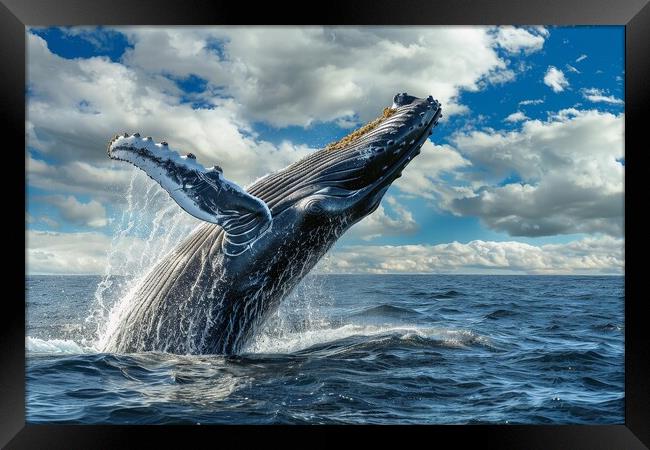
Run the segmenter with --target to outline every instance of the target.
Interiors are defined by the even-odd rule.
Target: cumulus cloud
[[[47,231],[35,231],[31,230],[26,233],[27,246],[26,267],[28,274],[100,274],[105,271],[107,260],[107,252],[110,246],[111,239],[105,235],[97,232],[77,233],[63,233]]]
[[[115,32],[124,33],[132,45],[119,63],[104,57],[68,59],[52,54],[43,38],[27,32],[29,93],[27,131],[28,147],[39,152],[27,155],[27,181],[33,186],[63,194],[88,194],[105,203],[119,200],[133,173],[128,166],[107,161],[105,151],[108,139],[118,131],[138,132],[169,142],[171,146],[195,154],[203,165],[220,164],[229,178],[244,185],[271,171],[278,170],[308,154],[311,148],[287,142],[274,145],[259,138],[252,125],[256,120],[278,125],[300,125],[330,120],[351,126],[375,117],[397,91],[431,93],[444,103],[446,116],[468,110],[454,100],[462,90],[476,91],[486,82],[505,82],[514,76],[496,52],[493,32],[487,27],[363,28],[299,27],[182,27],[160,28],[126,27],[97,33],[86,27],[63,29],[68,33],[92,41],[101,48]],[[190,94],[202,102],[199,108],[183,100],[185,95],[174,81],[196,76],[208,80],[204,92]],[[544,35],[542,30],[529,29],[521,34]]]
[[[125,165],[120,167],[116,164],[109,162],[102,164],[91,164],[80,161],[76,161],[59,164],[50,164],[43,160],[35,158],[28,154],[26,158],[26,169],[29,185],[51,192],[61,192],[92,195],[99,200],[119,202],[123,201],[123,195],[132,177],[134,169]],[[114,168],[110,166],[118,166]]]
[[[488,74],[485,78],[485,82],[495,85],[499,85],[507,83],[515,80],[516,76],[515,71],[508,69],[503,70],[495,71]],[[480,84],[483,85],[483,83]]]
[[[35,175],[40,175],[48,168],[32,159],[28,179],[30,183],[45,183],[62,188],[61,183],[73,184],[79,189],[90,189],[82,180],[73,180],[100,170],[105,174],[101,182],[96,175],[90,184],[96,186],[109,178],[125,180],[124,169],[106,170],[109,165],[105,152],[107,142],[116,132],[129,131],[153,136],[158,140],[167,140],[171,146],[195,154],[204,165],[220,164],[229,178],[245,184],[270,171],[278,170],[308,153],[309,148],[285,143],[274,145],[256,138],[249,125],[234,112],[233,99],[219,99],[219,105],[209,109],[192,109],[191,104],[181,103],[179,94],[171,81],[153,77],[102,57],[68,60],[51,53],[43,39],[28,33],[28,81],[30,88],[30,98],[28,104],[28,144],[43,154],[58,159],[57,173],[42,181]],[[63,173],[74,174],[69,183]],[[94,189],[100,195],[101,189]]]
[[[624,156],[624,116],[593,110],[581,111],[567,108],[551,116],[547,121],[529,120],[522,122],[521,129],[507,132],[488,129],[455,135],[453,141],[457,151],[474,164],[484,169],[480,179],[447,191],[440,198],[441,205],[456,214],[480,217],[490,228],[517,236],[537,236],[578,233],[604,233],[614,236],[621,236],[623,232],[623,212],[624,166],[619,162]],[[516,173],[519,181],[504,184],[500,181]]]
[[[624,267],[623,240],[605,236],[586,238],[564,244],[551,244],[538,246],[517,242],[497,242],[476,240],[466,243],[455,242],[436,245],[374,246],[370,245],[347,246],[334,250],[331,257],[316,269],[322,272],[369,273],[494,273],[563,274],[621,274]],[[131,237],[123,238],[111,247],[111,238],[97,232],[71,233],[28,231],[27,273],[32,274],[71,274],[103,274],[110,258],[129,260],[120,266],[120,273],[134,274],[147,267],[148,261],[143,263],[133,256],[147,251],[146,240]],[[85,242],[83,246],[77,245],[81,241]]]
[[[445,183],[441,183],[441,177],[471,165],[470,161],[466,159],[452,147],[448,145],[436,145],[427,140],[422,147],[421,152],[411,164],[407,165],[403,172],[403,177],[396,180],[393,184],[395,186],[404,193],[411,194],[429,199],[434,199],[436,194],[439,190],[444,188]]]
[[[529,118],[523,112],[519,111],[517,111],[507,116],[504,120],[505,121],[514,123],[526,120]]]
[[[48,216],[42,215],[44,216],[39,216],[38,220],[37,221],[46,225],[51,228],[58,228],[60,225],[57,221]]]
[[[119,29],[128,36],[134,47],[126,53],[124,60],[127,66],[141,68],[150,73],[169,74],[181,78],[195,74],[205,79],[222,93],[236,98],[243,116],[252,121],[264,121],[277,126],[295,125],[304,126],[316,121],[328,121],[354,118],[361,122],[372,119],[391,102],[393,93],[406,91],[425,96],[431,93],[445,104],[447,115],[463,110],[455,101],[460,90],[476,91],[484,77],[506,70],[506,62],[494,51],[496,43],[488,27],[269,27],[156,28],[128,27]]]
[[[499,273],[542,274],[621,274],[624,269],[624,240],[600,235],[562,244],[550,244],[538,246],[513,241],[501,242],[476,240],[465,243],[456,242],[434,245],[370,246],[349,246],[336,250],[334,257],[328,259],[326,267],[319,267],[320,271],[355,273]]]
[[[113,275],[137,276],[142,274],[152,266],[165,252],[160,250],[168,250],[162,238],[157,238],[152,250],[150,243],[145,239],[130,235],[121,236],[118,240],[99,232],[62,232],[27,230],[26,235],[27,246],[26,263],[26,272],[31,275],[36,274],[105,274],[108,267]]]
[[[429,27],[421,28],[339,27],[169,28],[120,27],[132,45],[118,64],[105,57],[66,59],[52,53],[43,39],[28,32],[28,120],[26,125],[29,148],[37,150],[26,155],[28,184],[53,193],[52,200],[64,219],[96,228],[106,225],[105,204],[126,201],[124,193],[138,170],[106,159],[105,144],[116,131],[140,132],[196,155],[203,165],[220,164],[228,177],[244,185],[270,171],[278,170],[314,150],[288,141],[276,144],[261,139],[254,129],[258,120],[276,126],[301,126],[328,120],[350,128],[375,117],[398,90],[423,95],[430,93],[443,102],[446,116],[468,111],[458,100],[460,92],[480,90],[487,83],[509,83],[516,75],[501,55],[540,51],[549,32],[544,28]],[[402,193],[435,200],[439,208],[458,214],[479,216],[489,227],[515,235],[535,236],[559,233],[603,233],[618,237],[622,234],[623,170],[623,115],[571,109],[559,112],[546,121],[530,120],[520,110],[505,119],[522,127],[510,132],[493,130],[469,131],[455,135],[450,145],[425,144],[420,155],[394,184]],[[101,233],[49,233],[29,231],[29,262],[38,272],[89,273],[103,270],[110,241]],[[461,245],[460,250],[506,252],[510,269],[545,273],[545,263],[526,265],[513,258],[517,253],[535,255],[548,262],[551,255],[563,255],[567,270],[610,270],[596,264],[591,268],[569,246],[528,248],[476,242]],[[388,196],[385,204],[349,232],[368,239],[418,230],[411,213]],[[570,86],[562,71],[550,65],[543,82],[558,93]],[[175,82],[195,76],[207,81],[201,92],[184,93]],[[597,102],[621,102],[603,92],[582,90],[586,99]],[[363,271],[406,271],[399,267],[383,266],[368,262]],[[435,246],[414,246],[412,251],[436,255],[444,250]],[[73,195],[92,195],[93,201],[82,204]],[[521,106],[544,103],[542,99],[521,100]],[[521,181],[505,184],[501,181],[514,173]],[[153,190],[163,204],[169,199],[154,186]],[[78,35],[92,40],[93,33],[79,29]],[[132,240],[132,249],[148,245],[140,240]],[[594,241],[596,253],[607,237]],[[26,216],[26,220],[46,223],[45,219]],[[489,267],[481,262],[472,264],[459,267]],[[422,264],[404,261],[404,268]],[[105,45],[100,38],[94,45]]]
[[[74,224],[96,228],[106,226],[108,223],[104,206],[96,200],[91,200],[86,203],[81,202],[73,196],[53,195],[45,198],[50,204],[56,207],[61,217],[69,222]]]
[[[410,211],[405,208],[392,196],[386,196],[384,201],[394,213],[390,215],[381,203],[376,211],[351,227],[351,228],[345,235],[344,239],[357,238],[367,241],[375,239],[381,236],[407,235],[416,232],[419,228]]]
[[[569,83],[562,71],[553,66],[549,66],[545,75],[543,79],[545,85],[549,86],[554,92],[558,93],[564,91],[565,88],[569,86]]]
[[[544,27],[526,28],[518,28],[511,26],[503,26],[496,28],[494,36],[496,43],[510,53],[517,53],[521,52],[528,54],[541,50],[546,38],[550,34]]]
[[[165,192],[157,187],[132,196],[128,201],[129,206],[112,225],[115,229],[112,236],[96,231],[80,232],[62,232],[26,230],[27,252],[26,270],[30,274],[100,274],[107,273],[137,277],[143,275],[158,261],[196,228],[201,222],[183,211],[166,196],[156,199],[158,193]]]
[[[598,103],[599,102],[622,105],[624,101],[611,95],[606,95],[606,92],[603,90],[595,88],[586,88],[581,90],[583,97],[589,101]]]

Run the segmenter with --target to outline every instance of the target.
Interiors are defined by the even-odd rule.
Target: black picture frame
[[[625,215],[625,253],[627,261],[634,261],[641,250],[639,246],[632,246],[630,233],[642,217],[632,206],[633,182],[648,142],[640,145],[648,109],[650,70],[650,4],[648,0],[596,1],[565,0],[493,1],[488,0],[408,1],[373,0],[280,5],[276,2],[259,3],[194,0],[121,1],[111,0],[1,0],[0,7],[2,111],[5,134],[15,138],[14,149],[5,148],[4,163],[14,167],[24,167],[25,159],[16,149],[25,142],[25,27],[51,25],[209,25],[231,24],[325,25],[332,24],[361,25],[475,25],[523,24],[562,25],[625,25],[625,144],[626,148]],[[634,264],[628,264],[625,271],[625,424],[608,426],[541,425],[537,426],[501,425],[395,427],[391,426],[343,427],[339,426],[291,427],[252,427],[257,437],[281,438],[279,432],[319,434],[317,443],[342,440],[345,433],[361,431],[367,436],[382,439],[395,435],[409,443],[420,437],[433,446],[445,440],[459,446],[472,441],[485,448],[515,449],[633,449],[650,447],[650,351],[641,279],[635,272]],[[17,295],[5,294],[0,323],[0,446],[10,448],[133,448],[138,440],[152,448],[156,442],[191,447],[205,439],[215,445],[242,444],[243,439],[252,439],[251,426],[86,426],[25,424],[25,325],[24,306],[19,300],[25,292],[20,284],[19,263],[26,253],[19,249],[3,280],[17,289]],[[7,229],[19,229],[23,214],[16,206],[11,215],[5,213],[4,224]]]

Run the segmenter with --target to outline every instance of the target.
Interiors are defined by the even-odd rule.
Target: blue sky
[[[381,113],[397,91],[441,99],[445,115],[421,154],[389,190],[380,210],[356,226],[336,245],[331,271],[344,272],[568,273],[622,273],[623,213],[624,27],[550,27],[306,28],[76,28],[28,29],[28,121],[26,230],[29,244],[28,271],[35,273],[100,273],[117,233],[135,246],[152,237],[148,223],[167,199],[158,194],[137,216],[142,225],[125,233],[122,221],[127,190],[136,170],[105,160],[105,144],[114,133],[139,131],[196,154],[204,165],[221,164],[228,178],[245,184],[343,136]],[[150,196],[157,192],[142,179],[135,179]]]

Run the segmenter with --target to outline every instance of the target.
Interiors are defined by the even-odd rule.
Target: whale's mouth
[[[428,121],[422,128],[422,131],[412,139],[412,143],[408,149],[403,154],[388,170],[388,171],[379,178],[376,183],[380,184],[389,180],[389,184],[397,178],[401,177],[402,171],[410,162],[414,157],[420,154],[421,148],[424,143],[432,133],[432,129],[436,126],[442,114],[440,107],[437,107],[436,111]]]
[[[324,151],[335,150],[345,155],[341,160],[323,172],[321,180],[326,180],[334,188],[327,188],[328,196],[343,197],[357,196],[364,197],[385,192],[392,182],[401,176],[403,170],[415,156],[419,154],[423,145],[442,116],[440,103],[430,96],[425,99],[416,98],[405,93],[396,95],[392,107],[384,109],[383,115],[333,144],[326,147]],[[377,195],[377,200],[381,199],[381,195]]]
[[[249,192],[267,202],[274,217],[311,195],[320,198],[336,198],[343,201],[331,203],[333,211],[353,210],[360,214],[377,207],[385,191],[395,179],[400,177],[403,169],[419,153],[422,146],[442,116],[440,103],[431,96],[427,98],[417,98],[404,93],[395,95],[391,106],[384,109],[379,117],[340,139],[294,163],[281,171],[262,179],[249,187]]]

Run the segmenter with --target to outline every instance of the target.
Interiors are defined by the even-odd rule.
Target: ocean
[[[100,353],[94,346],[103,321],[128,281],[119,277],[79,276],[26,276],[26,401],[27,423],[141,424],[624,424],[624,277],[618,276],[368,275],[309,275],[287,299],[242,354],[230,357],[215,355],[178,355],[159,353],[125,354]]]

